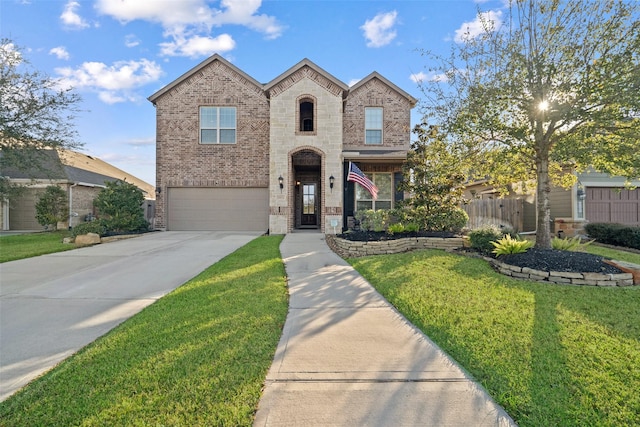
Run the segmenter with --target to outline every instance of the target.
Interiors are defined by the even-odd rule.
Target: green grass
[[[0,263],[26,258],[52,253],[74,249],[78,246],[74,244],[63,244],[62,239],[71,235],[68,231],[56,231],[54,232],[47,232],[33,233],[18,235],[0,236]]]
[[[349,260],[386,298],[475,377],[521,426],[605,426],[640,425],[640,288],[607,288],[564,286],[516,280],[498,274],[483,260],[433,250]]]
[[[585,246],[586,252],[602,256],[621,261],[624,261],[640,265],[640,254],[619,250],[613,249],[606,247],[600,246],[593,244]]]
[[[284,267],[278,250],[282,236],[262,236],[212,266],[190,281],[142,311],[0,404],[0,425],[5,426],[178,426],[248,426],[252,424],[266,374],[272,361],[288,309],[288,300]]]

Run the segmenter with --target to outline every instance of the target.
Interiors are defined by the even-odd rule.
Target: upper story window
[[[297,98],[297,109],[296,113],[297,119],[297,125],[296,134],[311,135],[315,135],[317,126],[316,123],[316,101],[314,97],[310,95],[303,95]]]
[[[236,143],[236,107],[222,107],[200,106],[200,144],[231,144]]]
[[[383,119],[383,107],[365,107],[365,144],[382,144],[383,138],[382,139]]]

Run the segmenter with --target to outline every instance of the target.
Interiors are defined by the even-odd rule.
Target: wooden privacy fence
[[[523,227],[523,219],[524,199],[510,199],[475,199],[462,206],[470,218],[467,223],[467,227],[473,229],[486,225],[495,225],[499,227],[509,227],[517,231],[522,231]]]

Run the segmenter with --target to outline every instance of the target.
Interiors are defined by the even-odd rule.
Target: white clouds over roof
[[[66,4],[60,18],[62,22],[67,28],[74,29],[81,29],[89,27],[89,25],[86,20],[81,17],[77,12],[77,9],[79,9],[80,5],[77,1],[71,0],[66,3]]]
[[[480,13],[477,15],[475,20],[468,22],[464,22],[455,32],[454,42],[463,43],[466,41],[471,40],[486,32],[492,32],[498,30],[502,25],[502,11],[489,11]]]
[[[112,17],[124,23],[136,20],[143,20],[160,23],[165,30],[164,36],[173,40],[160,43],[161,55],[199,57],[226,52],[235,48],[235,40],[228,34],[211,35],[211,28],[230,24],[244,26],[264,34],[267,39],[274,39],[281,35],[283,28],[274,17],[258,13],[262,0],[221,0],[219,9],[210,7],[205,0],[187,0],[175,1],[139,0],[133,1],[111,0],[98,0],[95,5],[98,12]]]
[[[49,54],[54,55],[59,59],[68,60],[70,57],[70,55],[64,46],[59,46],[51,49],[50,48]]]
[[[59,83],[61,87],[73,87],[79,89],[87,89],[98,93],[99,97],[102,101],[110,104],[127,101],[133,101],[140,98],[134,91],[139,87],[158,80],[163,73],[159,65],[152,61],[142,59],[138,61],[119,61],[110,66],[100,62],[86,62],[74,69],[70,67],[56,68],[55,71],[61,76]]]
[[[384,13],[380,13],[370,20],[366,20],[364,25],[360,27],[363,31],[368,47],[381,47],[387,45],[395,38],[397,34],[394,28],[397,22],[397,11],[395,11]]]

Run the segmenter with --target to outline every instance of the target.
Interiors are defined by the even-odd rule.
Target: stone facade
[[[375,72],[350,88],[306,58],[267,84],[259,83],[218,55],[214,55],[156,93],[148,99],[156,105],[157,125],[156,228],[166,229],[168,224],[168,190],[188,187],[217,188],[265,188],[269,191],[268,223],[269,233],[280,234],[302,227],[312,227],[324,232],[334,233],[342,231],[344,225],[345,181],[345,150],[376,150],[374,162],[370,157],[363,157],[360,166],[365,173],[381,170],[398,172],[409,148],[410,132],[410,111],[417,101]],[[199,144],[200,125],[199,111],[200,106],[236,106],[236,144]],[[364,109],[368,106],[384,107],[383,143],[370,147],[364,147]],[[312,187],[314,192],[313,220],[302,216],[303,190]],[[317,164],[305,164],[305,156],[311,156]],[[310,120],[306,125],[302,125],[302,119]]]

